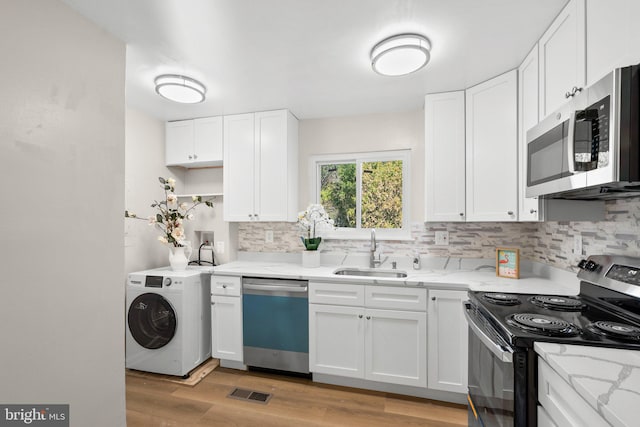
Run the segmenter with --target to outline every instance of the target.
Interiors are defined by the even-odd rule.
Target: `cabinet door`
[[[221,165],[223,162],[223,121],[222,117],[208,117],[194,120],[194,161],[203,166],[208,166]]]
[[[425,96],[425,220],[434,222],[441,221],[456,222],[465,220],[465,98],[464,91],[458,91]]]
[[[544,118],[567,102],[566,93],[571,91],[573,87],[581,88],[585,86],[586,76],[586,59],[585,0],[571,0],[539,40],[540,70],[540,119]]]
[[[211,296],[211,303],[212,357],[227,360],[243,362],[243,343],[242,308],[241,297]]]
[[[463,393],[467,393],[468,328],[463,311],[462,302],[467,299],[466,291],[429,290],[428,321],[428,388],[432,389]]]
[[[466,207],[467,221],[515,221],[517,217],[518,198],[517,153],[517,71],[513,70],[466,90]]]
[[[640,27],[637,23],[637,18],[640,14],[640,2],[636,0],[619,0],[613,1],[587,0],[586,10],[587,86],[595,83],[606,74],[616,68],[640,63],[640,50],[637,46],[640,39]]]
[[[529,129],[537,124],[539,120],[539,108],[538,101],[539,97],[538,46],[537,44],[528,55],[518,69],[518,91],[519,95],[518,99],[519,105],[518,112],[519,134],[519,217],[519,221],[538,221],[540,217],[540,210],[538,198],[525,198],[527,179],[526,173],[527,167],[527,143],[526,134]]]
[[[426,313],[422,312],[382,310],[367,309],[365,313],[365,341],[366,369],[365,378],[369,380],[420,387],[426,387],[427,383],[426,348]]]
[[[287,110],[255,113],[255,138],[256,142],[254,186],[255,190],[255,213],[259,216],[255,219],[262,221],[283,221],[287,220],[289,170],[287,162],[288,155],[287,126]]]
[[[194,120],[181,121],[167,122],[165,125],[165,162],[167,166],[176,165],[182,165],[193,161],[194,147],[193,148],[194,128]]]
[[[364,318],[364,309],[356,307],[335,306],[327,305],[309,304],[309,368],[311,372],[358,378],[364,378],[364,332],[363,328]]]
[[[224,199],[224,221],[249,221],[253,219],[256,212],[254,208],[254,176],[255,172],[254,145],[254,113],[247,114],[224,116],[224,162],[223,175]]]

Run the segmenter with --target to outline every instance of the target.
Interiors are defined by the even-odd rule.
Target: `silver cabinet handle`
[[[435,296],[431,298],[432,301],[436,301],[436,297]]]
[[[197,159],[198,156],[195,154],[193,156],[194,159]]]
[[[254,217],[253,216],[252,214],[248,214],[248,215],[250,219]]]
[[[215,302],[211,302],[212,307],[214,304],[215,306]]]
[[[565,93],[565,98],[569,98],[574,96],[578,93],[582,91],[583,89],[582,87],[578,87],[574,86],[571,90],[571,91]]]
[[[363,318],[363,315],[361,314],[357,316],[359,317],[357,318]]]
[[[531,214],[535,214],[537,211],[538,210],[532,209],[530,211]]]
[[[366,316],[366,319],[369,320],[371,319],[371,316]]]
[[[225,285],[224,283],[222,286],[223,289],[226,289],[227,287],[226,283]]]
[[[190,155],[187,157],[191,160],[193,157],[194,156]]]
[[[513,211],[508,211],[507,214],[509,215],[513,215]]]
[[[464,216],[464,213],[460,212],[462,213],[459,213],[459,216],[462,217]]]

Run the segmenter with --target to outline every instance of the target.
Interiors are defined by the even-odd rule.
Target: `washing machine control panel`
[[[172,279],[169,277],[164,277],[163,281],[163,285],[166,287],[167,287],[171,286],[172,282]]]
[[[163,284],[163,277],[161,276],[146,276],[145,281],[145,287],[158,288],[162,288]]]

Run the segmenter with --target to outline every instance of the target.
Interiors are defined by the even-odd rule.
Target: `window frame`
[[[370,239],[371,233],[371,228],[361,228],[362,202],[362,164],[367,162],[399,160],[403,162],[402,173],[402,228],[388,229],[376,228],[376,239],[381,240],[412,240],[410,228],[410,203],[411,149],[401,150],[347,153],[315,155],[309,156],[310,194],[314,203],[320,203],[321,175],[320,169],[322,165],[356,163],[356,228],[339,227],[334,230],[324,232],[322,238],[327,239]]]

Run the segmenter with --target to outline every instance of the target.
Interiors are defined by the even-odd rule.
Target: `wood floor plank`
[[[467,426],[468,422],[468,415],[466,406],[453,404],[449,404],[421,399],[399,397],[388,397],[385,402],[385,406],[384,411],[387,413],[405,415],[440,422],[446,422],[454,425],[463,426]]]
[[[211,408],[211,404],[206,403],[190,399],[185,399],[169,394],[162,396],[152,393],[148,394],[140,391],[136,391],[127,389],[126,394],[126,399],[127,409],[148,414],[171,421],[177,421],[185,423],[195,423]]]
[[[307,378],[284,376],[269,372],[241,371],[218,368],[193,387],[143,379],[127,377],[127,418],[129,427],[146,426],[179,426],[284,427],[355,426],[378,427],[412,426],[433,427],[458,427],[466,425],[466,407],[458,405],[373,391],[316,383]],[[236,387],[265,392],[274,395],[266,405],[226,397]]]

